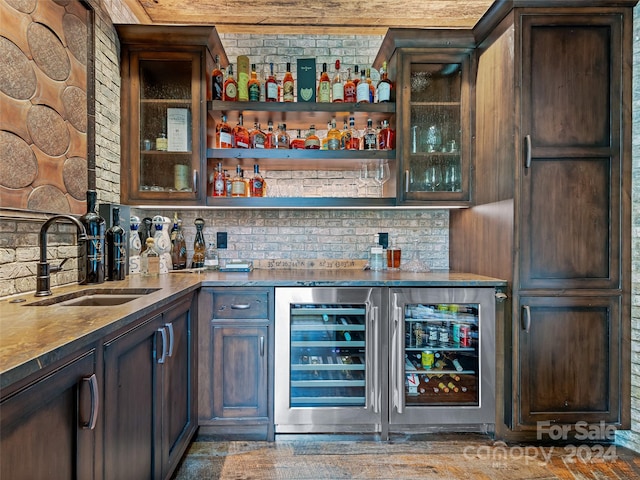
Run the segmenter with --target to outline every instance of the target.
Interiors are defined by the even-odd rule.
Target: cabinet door
[[[123,150],[128,154],[123,156],[122,171],[123,194],[127,200],[184,201],[195,201],[202,198],[200,186],[200,173],[204,131],[202,116],[204,112],[201,75],[201,54],[194,52],[143,52],[133,51],[128,55],[129,62],[123,70],[124,83],[123,120]]]
[[[526,15],[522,17],[522,124],[524,160],[521,176],[521,267],[520,288],[620,288],[621,229],[621,135],[620,124],[622,91],[620,55],[622,48],[620,19],[619,15],[559,16]]]
[[[431,54],[401,54],[401,81],[403,85],[399,92],[399,102],[401,106],[401,123],[398,128],[401,136],[401,161],[399,171],[401,177],[398,182],[398,198],[404,202],[444,202],[452,204],[464,204],[469,202],[471,136],[470,57],[469,53],[435,53]]]
[[[213,415],[218,418],[267,417],[268,413],[267,351],[268,327],[264,326],[234,326],[213,324],[212,328],[213,354]]]
[[[142,324],[109,342],[104,346],[105,379],[105,479],[143,478],[159,478],[161,470],[160,465],[161,458],[156,453],[159,443],[161,431],[158,411],[160,399],[156,393],[158,378],[158,361],[162,360],[163,341],[159,339],[163,325],[161,316],[156,316],[151,320]]]
[[[196,428],[195,369],[192,332],[193,318],[190,310],[191,296],[189,298],[163,314],[163,321],[168,337],[168,347],[167,359],[162,366],[163,390],[161,394],[162,402],[162,422],[163,428],[162,437],[163,477],[166,478],[168,473],[177,465],[187,444]]]
[[[620,344],[621,340],[620,297],[520,297],[519,325],[514,325],[514,330],[518,331],[517,364],[519,406],[520,410],[518,424],[535,427],[538,420],[572,424],[579,421],[594,423],[601,421],[615,423],[620,421],[620,387],[622,379],[620,372]]]
[[[91,479],[96,477],[94,472],[95,446],[95,420],[99,415],[99,395],[96,377],[95,351],[91,350],[75,358],[49,374],[22,389],[3,398],[0,404],[2,415],[0,422],[0,478],[17,480],[58,479]]]

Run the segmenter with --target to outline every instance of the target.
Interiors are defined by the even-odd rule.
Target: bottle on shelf
[[[384,269],[385,261],[386,260],[383,253],[383,247],[379,243],[379,234],[374,234],[374,243],[370,246],[369,253],[369,266],[370,270],[375,271],[381,271]]]
[[[238,123],[233,129],[233,143],[235,148],[239,148],[248,149],[250,142],[249,138],[249,134],[247,130],[243,124],[243,116],[241,113],[238,117]]]
[[[213,197],[221,197],[226,196],[226,185],[224,173],[222,168],[222,164],[223,163],[219,162],[213,175]]]
[[[241,55],[237,57],[237,67],[238,65],[237,80],[238,93],[237,95],[238,101],[249,101],[249,94],[248,85],[250,77],[249,62],[249,57],[245,55]]]
[[[254,122],[254,128],[249,132],[250,144],[250,148],[259,149],[264,149],[265,147],[267,137],[266,133],[262,131],[258,122]]]
[[[327,150],[340,150],[341,144],[341,135],[340,131],[336,128],[336,121],[334,117],[330,123],[330,127],[327,133]]]
[[[331,122],[328,122],[327,124],[327,128],[326,130],[327,134],[325,134],[325,136],[321,138],[321,144],[320,149],[323,150],[327,150],[328,148],[328,137],[327,135],[329,131],[331,128]]]
[[[233,133],[231,128],[227,122],[227,118],[226,115],[222,114],[220,122],[216,124],[215,144],[215,148],[221,149],[226,148],[233,148]]]
[[[236,81],[234,77],[233,69],[233,65],[229,64],[227,71],[226,78],[224,82],[223,89],[223,101],[238,101],[238,86]]]
[[[320,142],[319,138],[316,134],[315,124],[310,125],[308,133],[305,139],[304,149],[311,149],[315,150],[320,149]]]
[[[297,131],[297,136],[296,138],[291,140],[290,147],[292,149],[304,149],[305,147],[305,140],[301,135],[301,131],[299,128]]]
[[[232,179],[230,175],[229,174],[228,170],[224,170],[225,186],[225,192],[227,197],[231,197],[232,185]]]
[[[341,132],[340,133],[340,150],[344,150],[348,149],[348,146],[350,142],[351,136],[351,132],[349,128],[347,120],[344,120],[343,124],[343,128]]]
[[[154,241],[154,248],[159,256],[159,274],[167,274],[172,267],[171,250],[171,241],[169,231],[170,220],[168,218],[158,215],[153,217],[153,223],[155,228]]]
[[[194,221],[196,228],[196,234],[194,240],[194,253],[192,259],[191,268],[200,268],[204,267],[204,258],[206,247],[203,230],[205,223],[204,219],[197,217]]]
[[[332,101],[336,103],[344,101],[344,85],[340,73],[340,60],[336,60],[335,65],[335,75],[332,82]]]
[[[205,252],[204,266],[206,270],[215,271],[219,269],[219,263],[218,252],[214,242],[209,242],[209,243]]]
[[[141,222],[140,235],[142,248],[140,252],[144,252],[146,248],[146,239],[153,236],[152,227],[152,219],[149,217],[144,217]]]
[[[138,231],[140,223],[139,217],[135,216],[131,216],[130,219],[129,253],[129,274],[137,274],[141,273],[140,258],[140,254],[142,249],[141,240]]]
[[[343,94],[344,98],[344,102],[353,103],[357,101],[356,89],[356,85],[353,80],[351,76],[351,71],[350,67],[347,71],[347,77],[344,83]]]
[[[291,63],[287,62],[286,65],[286,71],[282,81],[283,101],[286,102],[293,102],[295,93],[295,86],[293,77],[291,73]]]
[[[80,217],[80,222],[84,225],[87,236],[87,240],[81,243],[82,255],[82,265],[80,269],[82,276],[81,284],[96,284],[103,283],[105,279],[104,250],[105,252],[105,220],[96,212],[97,202],[97,192],[90,189],[87,193],[87,213]]]
[[[345,148],[352,150],[360,150],[361,146],[361,140],[358,131],[355,127],[355,117],[349,117],[349,121],[350,139],[349,143]]]
[[[368,83],[369,89],[369,103],[374,103],[375,98],[376,94],[376,89],[372,81],[370,72],[370,68],[366,68],[366,82]]]
[[[268,128],[266,134],[265,145],[265,149],[272,149],[276,148],[276,135],[273,129],[273,124],[271,120],[269,120],[268,123]]]
[[[146,239],[146,248],[141,255],[141,273],[146,276],[159,274],[159,262],[160,258],[154,247],[155,243],[153,236]]]
[[[354,76],[353,81],[355,85],[356,89],[360,81],[359,65],[354,65]]]
[[[106,232],[106,244],[107,264],[106,274],[107,280],[112,281],[124,280],[126,275],[126,238],[124,229],[120,226],[119,211],[119,207],[113,207],[113,224]]]
[[[371,117],[367,121],[367,126],[363,134],[362,138],[362,142],[363,150],[377,150],[377,132],[373,127],[373,123]]]
[[[385,60],[380,70],[380,79],[377,86],[377,101],[380,103],[385,102],[389,102],[391,98],[392,82],[388,78],[387,67],[387,63]]]
[[[280,149],[290,149],[290,137],[286,130],[286,124],[282,123],[283,124],[279,124],[277,131],[275,133],[276,142],[275,144],[275,148]]]
[[[255,64],[251,64],[251,74],[250,78],[248,82],[248,96],[249,96],[248,100],[257,102],[260,101],[261,87],[260,82],[257,77],[256,66]]]
[[[378,135],[378,149],[383,150],[391,150],[395,149],[395,131],[390,127],[387,119],[382,120],[382,127]]]
[[[231,197],[246,197],[246,186],[243,177],[242,173],[242,169],[240,165],[237,165],[236,170],[236,175],[232,178],[231,183]]]
[[[274,64],[270,62],[269,66],[270,70],[265,82],[265,102],[277,102],[279,99],[278,91],[279,89],[278,84],[276,78],[274,74]]]
[[[249,181],[249,196],[254,197],[265,197],[265,184],[264,179],[261,175],[259,171],[259,165],[254,163],[254,172],[253,176]]]
[[[158,151],[167,151],[168,149],[168,140],[165,132],[164,131],[159,134],[155,141],[156,149]]]
[[[214,61],[215,65],[211,75],[212,81],[212,93],[211,100],[223,100],[224,79],[224,75],[220,65],[220,60],[219,55],[215,55],[215,59]]]
[[[331,103],[331,81],[327,72],[327,64],[323,62],[322,70],[319,81],[318,88],[318,93],[317,98],[320,103]]]
[[[175,223],[176,229],[174,237],[172,241],[172,248],[171,252],[172,268],[174,270],[179,270],[186,269],[187,255],[186,243],[182,227],[182,219],[176,219]]]
[[[358,103],[369,103],[370,94],[369,85],[366,81],[365,71],[364,68],[361,72],[360,80],[356,88],[356,98]]]

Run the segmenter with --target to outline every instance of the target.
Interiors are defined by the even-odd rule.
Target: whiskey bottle
[[[238,86],[233,73],[233,65],[229,64],[227,71],[227,75],[223,87],[223,101],[238,101]]]
[[[363,69],[361,72],[360,80],[356,87],[357,103],[369,103],[370,93],[369,89],[369,85],[366,81],[365,72]]]
[[[352,79],[351,74],[351,68],[346,71],[348,72],[346,81],[345,81],[343,90],[344,94],[344,102],[355,103],[357,99],[356,89],[356,85]]]
[[[290,137],[286,130],[286,124],[283,123],[278,126],[278,129],[275,134],[276,140],[275,148],[280,149],[290,149]]]
[[[320,76],[318,87],[318,102],[325,103],[331,103],[331,82],[329,76],[327,72],[327,64],[323,62],[322,72]]]
[[[140,237],[138,233],[140,222],[139,216],[131,216],[130,221],[129,253],[129,274],[137,274],[141,273],[140,260],[140,255],[142,247]]]
[[[380,102],[389,102],[391,97],[392,82],[388,79],[387,68],[387,63],[385,60],[380,71],[380,80],[377,86],[377,100],[380,104]]]
[[[301,131],[299,128],[297,131],[297,136],[296,138],[291,140],[290,147],[292,149],[304,149],[305,147],[305,140],[301,135]]]
[[[106,242],[107,264],[106,276],[109,281],[113,281],[124,280],[126,275],[126,238],[124,230],[120,225],[119,212],[119,207],[113,207],[113,225],[106,231]]]
[[[282,86],[283,94],[283,102],[293,102],[294,98],[295,86],[293,77],[291,73],[291,63],[287,62],[286,67],[286,72],[283,78]]]
[[[231,197],[242,197],[246,196],[245,183],[243,178],[241,166],[237,165],[236,169],[236,173],[231,182]]]
[[[353,81],[357,90],[358,83],[359,85],[360,79],[359,66],[355,64],[354,69],[354,76]]]
[[[159,275],[159,256],[154,247],[155,245],[155,241],[153,237],[146,238],[146,248],[141,255],[141,273],[148,276],[151,275]]]
[[[191,268],[202,268],[204,265],[204,257],[206,246],[203,232],[203,228],[205,223],[204,219],[199,217],[195,219],[194,223],[196,227],[196,234],[194,240],[194,255],[193,253]]]
[[[391,150],[395,149],[395,130],[391,129],[389,125],[388,120],[384,119],[382,123],[382,127],[378,135],[378,149],[383,150]]]
[[[248,82],[248,89],[249,101],[253,101],[257,102],[261,100],[260,99],[261,87],[260,82],[257,77],[256,66],[255,64],[251,64],[251,76]]]
[[[273,124],[271,120],[269,120],[268,123],[268,128],[266,133],[265,144],[265,149],[274,149],[276,145],[276,137],[275,133],[273,129]]]
[[[351,136],[351,132],[349,128],[347,120],[344,120],[343,126],[343,130],[340,133],[340,150],[344,150],[348,149],[348,144],[349,146]]]
[[[376,93],[376,89],[372,82],[370,72],[370,68],[366,68],[366,82],[368,83],[369,89],[369,103],[374,103],[374,101]]]
[[[215,55],[215,66],[212,72],[212,93],[211,100],[222,100],[223,96],[224,82],[224,77],[223,72],[220,66],[220,62],[219,55]]]
[[[352,150],[360,150],[361,146],[361,141],[358,132],[355,127],[355,117],[349,117],[350,141],[346,148]]]
[[[340,131],[336,127],[336,122],[335,118],[330,122],[330,127],[327,133],[327,150],[340,150],[341,142],[341,135]]]
[[[305,139],[305,144],[304,149],[320,149],[320,142],[319,138],[316,133],[315,125],[310,125],[309,131]]]
[[[250,142],[250,148],[257,149],[264,149],[266,142],[266,134],[262,131],[258,122],[254,122],[254,128],[249,132]]]
[[[265,102],[277,102],[279,99],[278,92],[279,88],[274,73],[274,67],[273,63],[270,63],[270,70],[269,75],[265,82]]]
[[[265,185],[264,180],[259,171],[259,165],[254,163],[254,173],[252,177],[249,182],[249,196],[254,197],[265,197]]]
[[[87,236],[87,240],[81,243],[82,259],[82,264],[81,273],[82,277],[81,284],[96,284],[103,283],[105,279],[104,250],[105,252],[105,220],[96,212],[97,200],[97,192],[90,189],[87,193],[87,213],[79,219],[85,228]]]
[[[233,141],[235,148],[241,148],[248,149],[250,143],[249,134],[247,130],[243,125],[243,116],[241,113],[238,117],[238,123],[233,129]]]
[[[213,197],[219,197],[226,196],[226,184],[224,174],[222,167],[222,163],[218,163],[217,167],[213,175]]]
[[[185,269],[186,267],[187,255],[186,244],[182,228],[182,220],[178,219],[176,221],[176,229],[175,236],[173,240],[171,256],[172,258],[172,270],[178,270]]]
[[[336,60],[335,65],[335,71],[336,69],[335,75],[333,79],[332,86],[332,101],[335,103],[344,101],[344,85],[341,78],[340,73],[340,60]]]
[[[233,133],[231,128],[227,122],[226,115],[222,114],[221,120],[216,126],[215,143],[215,147],[219,149],[228,148],[233,148]]]
[[[362,140],[363,150],[377,150],[377,133],[373,126],[372,119],[369,118],[367,121],[367,127],[363,134]],[[366,84],[366,80],[364,83]]]

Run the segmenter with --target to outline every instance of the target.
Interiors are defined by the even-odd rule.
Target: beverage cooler
[[[490,431],[495,423],[495,288],[425,288],[293,287],[276,289],[275,300],[276,309],[275,398],[275,432],[280,433],[319,432],[335,433],[360,432],[364,433],[415,432],[442,429],[473,431]]]

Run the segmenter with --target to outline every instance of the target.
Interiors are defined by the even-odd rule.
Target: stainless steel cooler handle
[[[403,388],[404,386],[402,381],[403,377],[403,360],[400,356],[402,352],[402,336],[399,334],[400,320],[402,312],[402,308],[398,307],[394,307],[393,329],[391,341],[391,370],[393,390],[392,400],[397,412],[401,414],[404,410],[404,405],[401,393],[403,392]]]
[[[379,371],[380,357],[378,349],[379,341],[378,334],[379,336],[379,307],[372,307],[372,312],[367,341],[369,345],[373,345],[372,349],[373,353],[373,381],[368,384],[371,385],[369,393],[371,397],[371,407],[374,413],[379,413],[380,409],[379,400],[380,390],[379,379],[380,375]]]

